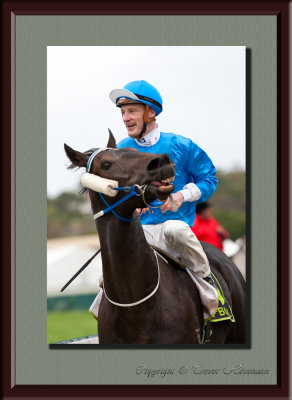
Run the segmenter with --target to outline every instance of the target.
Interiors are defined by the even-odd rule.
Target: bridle
[[[144,203],[147,207],[152,208],[160,208],[160,206],[152,206],[146,202],[145,196],[145,192],[149,184],[140,185],[136,184],[132,186],[118,187],[112,187],[113,190],[127,192],[128,194],[121,199],[111,205],[109,205],[107,201],[101,192],[97,192],[107,208],[96,213],[92,216],[95,220],[106,214],[110,212],[116,216],[120,220],[128,222],[135,221],[139,216],[132,218],[126,218],[119,215],[114,211],[114,209],[131,198],[135,196],[142,197]],[[94,158],[99,152],[109,150],[109,148],[104,149],[99,149],[92,153],[88,160],[86,168],[86,172],[90,174],[90,169],[92,162]]]
[[[137,196],[142,196],[143,201],[146,206],[152,209],[156,208],[160,208],[162,206],[152,206],[146,202],[145,197],[145,192],[148,186],[148,184],[143,185],[141,186],[137,184],[133,185],[135,186],[125,187],[119,187],[113,188],[113,190],[129,192],[128,194],[118,201],[111,205],[110,206],[100,191],[99,194],[104,203],[107,207],[106,209],[100,211],[93,215],[94,219],[97,219],[105,214],[109,212],[112,212],[118,219],[129,222],[134,221],[141,216],[139,215],[133,219],[123,217],[117,214],[114,210],[114,208],[115,208],[126,201],[132,197]]]

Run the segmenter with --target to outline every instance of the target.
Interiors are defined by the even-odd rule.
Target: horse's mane
[[[94,151],[98,150],[98,148],[92,148],[90,149],[83,152],[83,153],[90,156],[90,155],[94,153]],[[88,189],[84,187],[77,193],[80,195],[81,195],[85,194],[88,190]],[[69,169],[77,169],[81,167],[75,165],[72,163],[66,168]]]

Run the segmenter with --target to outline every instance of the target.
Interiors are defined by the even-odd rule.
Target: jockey
[[[160,131],[156,122],[156,118],[162,111],[162,99],[157,89],[146,81],[132,81],[120,89],[116,89],[110,92],[110,98],[114,104],[121,109],[122,118],[129,136],[118,143],[118,148],[131,147],[141,152],[162,153],[167,153],[176,166],[174,185],[174,191],[171,202],[170,198],[163,202],[156,200],[150,204],[151,212],[149,212],[149,208],[143,209],[140,217],[146,238],[148,242],[168,252],[175,257],[179,257],[191,272],[213,285],[209,263],[200,243],[190,228],[194,225],[196,203],[206,201],[214,192],[217,186],[216,170],[207,154],[197,145],[189,139],[173,133],[165,133]]]

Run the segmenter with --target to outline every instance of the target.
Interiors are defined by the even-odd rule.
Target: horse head
[[[90,168],[89,173],[104,179],[117,181],[119,188],[136,186],[137,187],[143,188],[143,196],[136,196],[129,199],[126,203],[119,206],[118,210],[125,214],[131,213],[137,208],[142,208],[146,206],[155,199],[166,200],[175,187],[171,182],[174,178],[175,173],[174,169],[175,165],[171,160],[167,154],[160,154],[142,153],[133,148],[126,148],[118,149],[113,135],[109,129],[109,139],[106,149],[92,149],[85,152],[81,152],[74,150],[65,144],[64,146],[66,154],[72,163],[68,168],[81,167]],[[96,200],[96,195],[91,189],[89,192],[93,208],[101,209],[99,200]],[[126,195],[120,190],[116,197],[112,197],[106,196],[108,204],[112,204]],[[93,206],[95,202],[99,202],[99,206]]]

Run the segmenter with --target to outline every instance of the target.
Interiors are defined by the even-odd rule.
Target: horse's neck
[[[124,303],[129,303],[134,302],[148,295],[154,288],[157,283],[158,275],[156,259],[152,250],[147,243],[145,237],[141,224],[137,221],[131,222],[123,222],[111,214],[99,220],[97,226],[101,244],[104,282],[104,287],[108,296],[114,301]]]

